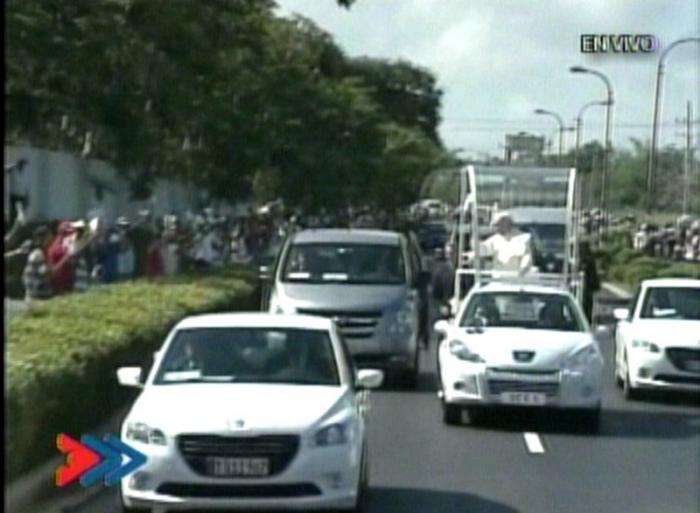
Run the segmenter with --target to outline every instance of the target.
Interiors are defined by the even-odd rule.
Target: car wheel
[[[450,425],[461,425],[462,408],[457,405],[446,403],[443,398],[442,402],[443,420],[445,424]]]
[[[469,423],[472,425],[479,425],[483,424],[486,418],[486,411],[480,408],[468,408]]]
[[[416,388],[418,380],[418,370],[417,369],[413,370],[408,370],[403,372],[400,377],[400,384],[403,388],[412,390]]]
[[[599,407],[593,410],[582,412],[581,417],[581,426],[584,432],[590,434],[597,434],[600,428],[601,408]]]

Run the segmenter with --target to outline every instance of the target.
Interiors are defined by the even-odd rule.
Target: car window
[[[641,311],[640,318],[649,319],[667,319],[700,320],[700,288],[680,287],[676,288],[670,287],[653,287],[647,289]]]
[[[580,314],[573,302],[568,296],[553,294],[510,292],[485,292],[472,295],[460,322],[462,326],[506,327],[566,331],[584,331],[584,324]]]
[[[341,282],[353,284],[383,284],[387,285],[402,284],[406,282],[406,273],[403,248],[398,244],[312,243],[292,245],[286,260],[283,275],[284,281],[315,283],[326,283]]]
[[[180,330],[175,335],[162,361],[155,379],[154,384],[173,384],[185,382],[276,383],[315,385],[339,385],[339,376],[332,345],[328,332],[320,330],[264,328],[198,328]]]

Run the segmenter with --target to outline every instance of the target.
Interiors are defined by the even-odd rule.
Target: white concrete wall
[[[118,175],[115,169],[108,163],[92,159],[82,159],[71,154],[24,146],[5,146],[5,166],[23,158],[28,161],[22,173],[14,173],[10,180],[6,179],[5,201],[7,214],[8,184],[16,194],[29,194],[29,204],[25,212],[28,219],[72,219],[83,218],[99,213],[110,221],[121,215],[134,218],[140,209],[149,209],[156,215],[163,215],[171,212],[182,213],[188,210],[195,211],[201,191],[181,183],[161,179],[155,183],[153,197],[146,201],[132,201],[130,196],[128,183]],[[102,198],[98,194],[98,189],[102,190]]]

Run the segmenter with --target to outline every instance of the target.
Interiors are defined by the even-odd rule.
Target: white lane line
[[[537,433],[530,432],[526,432],[523,436],[527,447],[528,452],[532,454],[544,454],[545,450],[541,440]]]

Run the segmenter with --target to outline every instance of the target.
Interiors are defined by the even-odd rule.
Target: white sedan
[[[472,422],[486,409],[505,407],[527,407],[565,409],[581,415],[584,426],[591,431],[597,430],[600,414],[602,390],[603,358],[583,313],[570,293],[554,288],[538,286],[492,283],[485,286],[473,289],[463,301],[454,319],[437,321],[434,328],[442,337],[438,350],[439,392],[443,408],[444,421],[449,424],[459,424],[463,410],[467,410]]]
[[[368,467],[365,416],[368,398],[366,390],[380,386],[383,378],[381,371],[355,369],[333,321],[309,316],[254,314],[221,314],[190,317],[180,322],[171,332],[155,359],[151,372],[143,382],[140,367],[119,368],[119,383],[143,389],[122,425],[121,438],[147,456],[147,463],[121,482],[121,498],[124,511],[149,511],[281,508],[308,510],[322,508],[357,510],[362,507]]]
[[[618,322],[615,337],[615,376],[617,385],[622,387],[626,398],[635,400],[643,389],[666,389],[695,392],[700,392],[700,279],[652,279],[643,282],[630,309],[617,309],[613,312]]]

